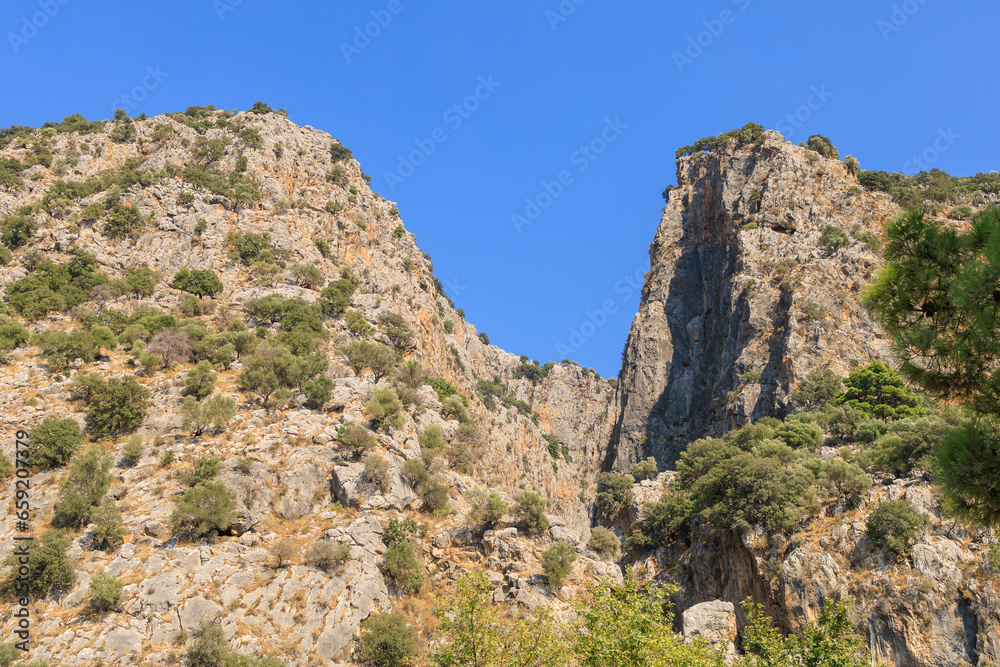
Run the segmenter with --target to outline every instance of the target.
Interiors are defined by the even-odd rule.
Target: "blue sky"
[[[863,168],[916,172],[912,157],[927,154],[928,166],[963,175],[1000,168],[994,35],[1000,12],[995,2],[843,0],[834,4],[748,0],[613,3],[594,0],[508,0],[502,3],[405,0],[267,3],[260,0],[178,0],[167,2],[6,1],[0,9],[0,126],[39,124],[79,112],[91,119],[110,117],[116,107],[151,115],[203,104],[245,109],[258,99],[289,110],[291,120],[327,131],[350,147],[383,196],[397,202],[405,223],[433,258],[436,272],[469,319],[498,346],[543,361],[569,357],[608,376],[616,375],[663,202],[659,193],[675,180],[676,147],[754,120],[798,142],[817,132],[829,136],[842,153],[857,156]],[[942,131],[951,135],[944,152],[931,150]]]

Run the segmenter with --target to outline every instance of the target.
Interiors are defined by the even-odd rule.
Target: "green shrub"
[[[792,420],[788,420],[775,430],[774,437],[783,442],[794,449],[803,448],[809,450],[817,450],[823,445],[823,430],[815,424]]]
[[[133,235],[142,230],[150,220],[142,215],[135,206],[115,203],[107,213],[103,229],[105,235],[113,238]]]
[[[602,473],[598,475],[597,481],[604,489],[597,494],[595,505],[595,510],[599,515],[609,518],[613,518],[633,501],[632,488],[636,480],[630,475],[626,475],[611,473]]]
[[[498,523],[509,510],[509,506],[497,492],[489,492],[480,488],[475,488],[466,493],[471,509],[468,517],[474,522],[484,524],[487,528],[491,528]]]
[[[302,385],[302,391],[305,395],[308,403],[312,408],[322,411],[325,404],[330,401],[334,387],[335,389],[335,382],[324,375],[311,379]]]
[[[347,423],[338,430],[337,438],[340,442],[351,450],[352,456],[355,460],[360,460],[362,455],[366,452],[371,450],[375,447],[376,441],[375,436],[366,428],[358,424],[352,423]]]
[[[187,490],[177,502],[172,517],[172,522],[175,530],[196,536],[203,536],[214,530],[223,531],[228,529],[235,519],[235,511],[236,504],[227,488],[219,482],[209,481],[197,485]]]
[[[142,439],[138,434],[134,434],[129,439],[123,450],[123,460],[128,467],[133,467],[141,460],[144,450]]]
[[[34,597],[46,596],[55,591],[69,590],[76,580],[75,561],[68,556],[68,550],[71,544],[71,538],[62,530],[53,529],[45,532],[32,546],[28,566],[28,588]],[[7,557],[6,565],[16,573],[21,565],[16,552]]]
[[[373,393],[372,398],[366,405],[373,429],[389,426],[396,428],[401,428],[403,421],[402,409],[403,405],[393,387],[383,389],[376,389]]]
[[[419,490],[426,483],[430,480],[425,464],[420,459],[410,459],[403,463],[401,469],[401,477],[415,490]]]
[[[841,379],[829,368],[813,370],[801,381],[789,397],[797,405],[806,410],[814,410],[819,409],[837,397],[843,387]]]
[[[229,651],[222,628],[218,625],[205,623],[199,626],[192,634],[194,641],[187,655],[187,667],[227,667]]]
[[[15,215],[4,219],[0,227],[0,242],[10,250],[16,250],[29,243],[34,236],[37,230],[37,224],[32,218],[20,215]]]
[[[875,360],[867,366],[854,369],[844,381],[847,390],[836,398],[839,404],[850,405],[865,415],[885,421],[920,415],[923,411],[919,406],[919,398],[907,388],[902,378],[884,362]]]
[[[417,655],[416,630],[408,625],[406,619],[402,614],[384,612],[370,617],[361,624],[361,631],[358,648],[361,659],[376,667],[401,667],[412,664]]]
[[[596,526],[591,533],[591,538],[588,544],[589,548],[607,558],[612,560],[616,560],[620,554],[620,548],[621,544],[620,540],[614,532],[602,526]]]
[[[102,455],[97,445],[92,445],[86,452],[76,455],[70,463],[67,474],[60,480],[60,497],[54,508],[54,525],[79,529],[90,521],[95,507],[99,503],[109,487],[112,479],[109,472],[113,465],[113,457],[109,454]]]
[[[349,367],[358,375],[366,368],[372,371],[375,383],[390,374],[395,368],[400,359],[397,350],[383,344],[366,341],[352,341],[340,347],[337,351],[345,356]]]
[[[127,532],[123,526],[122,516],[113,499],[105,498],[97,508],[92,511],[90,519],[91,523],[91,534],[92,544],[95,549],[103,551],[108,551],[115,548],[121,544]]]
[[[111,610],[118,609],[124,597],[123,582],[116,577],[102,572],[96,572],[91,579],[89,587],[90,591],[89,605],[98,613],[104,613]]]
[[[13,259],[13,255],[12,251],[8,248],[4,246],[0,246],[0,266],[7,266]]]
[[[147,298],[153,295],[156,286],[160,280],[160,274],[146,267],[140,267],[126,270],[125,280],[131,291],[138,298]]]
[[[442,514],[447,512],[449,508],[449,490],[446,484],[433,480],[429,480],[422,485],[421,494],[425,509],[435,514]]]
[[[423,579],[422,566],[416,556],[412,543],[408,540],[403,540],[390,546],[383,555],[382,573],[391,584],[402,593],[416,593],[423,585]]]
[[[560,589],[571,571],[572,564],[577,558],[574,546],[570,543],[565,541],[558,541],[541,553],[541,560],[543,569],[548,585],[554,589]]]
[[[658,501],[645,507],[642,520],[632,527],[643,536],[661,546],[666,546],[677,540],[686,540],[690,533],[691,520],[695,513],[694,506],[689,493],[677,484],[672,484],[663,494]]]
[[[916,419],[904,419],[889,423],[886,432],[877,436],[871,449],[863,454],[864,463],[880,470],[897,472],[901,474],[908,474],[917,466],[929,472],[933,467],[934,450],[955,428],[938,417],[927,416]]]
[[[330,146],[330,153],[333,163],[336,163],[353,159],[353,155],[351,150],[339,143],[332,143]]]
[[[831,225],[826,225],[823,229],[819,238],[818,243],[819,247],[830,252],[834,252],[849,245],[850,239],[847,233],[839,227]]]
[[[538,534],[548,529],[549,523],[545,513],[547,501],[534,491],[525,491],[517,499],[513,511],[515,516],[525,527],[530,534]]]
[[[443,429],[438,424],[433,424],[426,427],[424,431],[418,437],[419,443],[422,449],[430,449],[443,451],[446,446],[446,442],[444,438]]]
[[[816,134],[809,137],[805,147],[827,158],[834,159],[839,159],[839,153],[830,140],[825,136]]]
[[[838,494],[856,504],[861,495],[870,489],[872,484],[870,479],[862,468],[856,464],[838,460],[831,460],[824,465],[823,472],[824,476],[836,490]]]
[[[657,463],[653,457],[648,457],[648,458],[638,463],[632,471],[632,475],[636,480],[653,479],[659,474]]]
[[[96,437],[113,437],[130,433],[141,426],[147,412],[150,393],[132,378],[121,380],[113,377],[106,382],[98,377],[91,386],[87,400],[88,408],[86,415],[89,430]]]
[[[42,468],[48,468],[64,465],[77,451],[83,438],[83,433],[75,420],[66,418],[59,420],[47,418],[30,431],[29,436],[30,447],[28,463],[33,467]]]
[[[223,290],[223,285],[215,273],[209,270],[191,270],[184,268],[176,273],[171,283],[172,287],[195,295],[201,298],[205,296],[213,297]]]
[[[915,510],[907,500],[883,501],[869,516],[867,522],[867,535],[877,548],[886,549],[900,557],[908,556],[912,550],[912,545],[916,540],[920,531],[925,527],[928,522],[926,518]]]
[[[193,397],[199,401],[207,397],[214,391],[214,386],[219,374],[214,372],[211,362],[204,360],[198,362],[197,366],[188,372],[185,381],[185,387],[181,395]]]
[[[379,327],[397,349],[404,350],[412,346],[413,336],[413,332],[402,316],[394,312],[389,311],[380,313],[378,320]]]
[[[212,395],[200,402],[193,396],[186,397],[181,405],[182,429],[190,432],[196,436],[201,435],[210,425],[222,429],[236,414],[236,400],[230,396]]]
[[[765,137],[764,128],[758,124],[751,122],[741,128],[732,130],[714,137],[706,137],[698,140],[691,145],[680,148],[675,152],[678,159],[684,156],[723,148],[728,145],[730,141],[735,141],[737,146],[762,143]]]
[[[330,317],[344,313],[351,303],[351,297],[357,288],[351,281],[341,279],[330,283],[327,287],[323,288],[320,294],[320,303],[323,314]]]

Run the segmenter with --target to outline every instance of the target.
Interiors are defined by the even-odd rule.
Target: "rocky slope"
[[[317,301],[319,286],[303,287],[286,272],[263,279],[229,253],[229,234],[267,232],[275,248],[288,254],[286,267],[304,263],[320,268],[326,283],[350,268],[361,282],[350,303],[373,326],[375,340],[387,341],[375,326],[381,312],[399,313],[416,335],[407,357],[420,361],[427,375],[447,378],[464,396],[484,437],[471,473],[431,469],[450,488],[452,514],[435,519],[422,544],[432,590],[468,567],[493,569],[499,596],[538,604],[553,596],[540,582],[538,554],[552,538],[571,539],[582,549],[571,586],[620,570],[583,550],[589,535],[589,504],[608,436],[609,383],[572,366],[557,366],[536,382],[513,377],[522,359],[480,341],[474,326],[459,316],[433,276],[430,261],[403,227],[394,205],[370,190],[356,161],[339,160],[343,174],[332,181],[334,140],[324,132],[294,125],[276,113],[212,113],[199,119],[167,116],[111,124],[96,133],[42,131],[18,137],[0,155],[27,163],[40,153],[49,156],[19,174],[24,185],[0,190],[0,219],[45,198],[44,210],[32,213],[40,229],[0,273],[0,288],[22,278],[39,258],[64,262],[77,250],[93,254],[109,278],[121,278],[130,267],[150,267],[166,277],[149,299],[106,296],[83,307],[127,313],[149,306],[176,312],[183,294],[166,283],[181,268],[213,270],[224,284],[215,315],[199,318],[215,331],[231,319],[246,319],[243,307],[268,293]],[[125,661],[175,665],[192,630],[201,622],[219,618],[235,649],[248,654],[271,649],[299,666],[350,658],[359,623],[376,609],[389,610],[394,603],[380,572],[381,534],[387,518],[404,515],[425,522],[417,495],[398,474],[403,460],[421,457],[417,437],[431,424],[440,424],[449,440],[460,424],[443,416],[436,391],[425,385],[399,428],[378,435],[378,451],[390,462],[392,483],[384,494],[371,486],[335,438],[341,424],[369,422],[365,403],[390,381],[351,371],[335,349],[356,336],[341,317],[326,321],[333,398],[323,411],[305,409],[300,398],[290,406],[265,411],[237,387],[241,361],[221,373],[217,391],[239,398],[237,415],[223,430],[192,438],[181,431],[180,394],[190,363],[160,373],[130,369],[126,350],[113,351],[94,364],[73,363],[74,371],[135,378],[152,393],[149,414],[140,430],[147,452],[135,466],[116,466],[114,490],[129,535],[123,548],[107,554],[90,549],[87,530],[75,534],[72,550],[80,575],[73,588],[38,606],[33,628],[34,654],[64,665]],[[35,346],[16,349],[0,372],[7,389],[0,399],[6,456],[12,457],[15,431],[29,430],[45,418],[71,416],[83,426],[83,406],[70,400],[66,378],[50,369]],[[223,461],[220,478],[237,499],[239,521],[215,543],[180,543],[168,527],[175,499],[185,488],[176,472],[211,454]],[[469,531],[464,491],[485,486],[511,500],[523,490],[538,490],[548,501],[552,532],[527,541],[512,529],[483,543]],[[318,540],[349,541],[352,559],[333,576],[304,565],[275,570],[268,550],[283,538],[303,549]],[[115,239],[81,213],[84,207],[113,198],[149,218],[142,232]],[[247,176],[260,191],[260,200],[243,201],[184,181],[184,170],[193,165]],[[126,601],[118,612],[92,619],[85,603],[90,575],[102,569],[126,582]],[[53,196],[61,181],[80,183],[124,168],[146,173],[140,182],[119,190],[66,199]],[[34,476],[33,512],[39,530],[48,526],[62,468]],[[79,327],[73,314],[53,314],[29,325],[32,332]],[[479,380],[496,380],[504,387],[492,410],[486,408],[478,391]],[[555,436],[568,455],[553,459],[543,435]],[[0,538],[4,557],[12,549],[13,526],[7,523]],[[120,458],[124,442],[102,441],[101,447]],[[133,124],[135,136],[113,140],[112,131]],[[223,148],[214,156],[196,152],[216,139]],[[158,460],[170,448],[177,462],[166,468]],[[321,255],[316,239],[328,242],[330,257]],[[2,613],[8,616],[14,608],[5,600]]]

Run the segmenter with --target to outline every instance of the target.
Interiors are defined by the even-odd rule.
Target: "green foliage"
[[[839,159],[839,153],[830,140],[826,137],[822,135],[817,134],[809,137],[805,145],[811,150],[827,158],[834,159]]]
[[[404,350],[412,346],[413,338],[414,335],[412,330],[400,314],[390,311],[381,312],[378,318],[379,327],[397,349]]]
[[[102,378],[91,376],[85,399],[88,405],[86,416],[89,431],[96,437],[114,437],[130,433],[141,426],[147,412],[150,393],[133,378],[120,379],[112,378],[105,382]]]
[[[267,232],[259,234],[244,232],[237,232],[227,237],[227,244],[233,248],[232,255],[248,264],[259,261],[266,260],[271,261],[284,259],[286,253],[274,247]]]
[[[209,270],[191,270],[184,268],[176,273],[171,283],[172,287],[195,295],[200,298],[204,296],[213,296],[223,291],[223,286],[217,275]]]
[[[935,453],[935,469],[937,480],[943,487],[942,505],[946,512],[967,522],[988,527],[1000,527],[1000,429],[994,416],[978,416],[965,422],[942,439]]]
[[[420,490],[430,479],[429,474],[424,463],[418,459],[410,459],[403,463],[401,469],[401,477],[415,490]]]
[[[863,454],[863,460],[866,466],[871,465],[878,469],[907,474],[916,466],[929,472],[933,466],[933,452],[954,428],[937,416],[927,416],[916,419],[904,419],[890,423],[885,433],[876,439],[871,449]]]
[[[132,236],[139,232],[149,223],[150,219],[143,216],[135,206],[127,205],[120,203],[115,203],[107,213],[103,229],[104,235],[114,238],[119,237]]]
[[[474,522],[484,524],[488,530],[496,525],[509,510],[509,504],[496,492],[490,492],[478,487],[466,493],[471,509],[468,517]]]
[[[870,479],[862,468],[855,463],[850,463],[836,459],[827,462],[823,468],[823,474],[828,481],[836,490],[838,494],[848,499],[853,503],[856,504],[861,495],[869,490],[872,484]]]
[[[358,376],[366,368],[372,371],[375,382],[391,373],[399,361],[399,353],[394,349],[380,343],[365,341],[352,341],[338,348],[338,352],[347,357],[347,364]]]
[[[843,388],[841,378],[829,368],[812,370],[798,385],[789,397],[797,405],[806,410],[814,410],[819,409],[836,398]]]
[[[30,242],[37,230],[37,225],[33,218],[20,215],[16,215],[5,218],[0,226],[0,243],[12,250],[17,250]]]
[[[99,504],[111,483],[110,471],[113,465],[113,457],[109,454],[102,455],[98,446],[92,445],[86,452],[76,455],[71,461],[68,472],[60,481],[60,497],[54,508],[54,525],[78,529],[86,525],[90,520],[95,507]]]
[[[67,418],[59,420],[51,418],[47,418],[37,425],[29,434],[30,445],[28,462],[32,467],[43,468],[50,468],[63,465],[76,453],[83,438],[83,433],[75,420]]]
[[[364,460],[364,475],[380,492],[385,493],[390,490],[392,481],[391,466],[386,458],[379,454],[369,453]]]
[[[884,362],[875,360],[867,366],[854,369],[844,381],[847,390],[836,398],[838,403],[850,405],[866,415],[886,421],[919,415],[924,411],[919,406],[919,398],[906,388],[903,379]]]
[[[415,553],[413,545],[409,540],[403,540],[388,547],[383,556],[382,573],[391,584],[403,594],[418,592],[423,585],[423,568]]]
[[[633,498],[632,488],[635,483],[635,478],[630,475],[611,473],[600,473],[597,478],[597,482],[603,489],[596,495],[595,510],[599,515],[612,519],[632,502]]]
[[[352,423],[347,423],[338,430],[337,438],[340,442],[351,450],[352,456],[355,460],[360,460],[362,455],[366,452],[371,450],[375,447],[376,441],[374,435],[366,428],[358,424]]]
[[[127,143],[135,140],[137,133],[135,124],[126,119],[109,132],[110,140],[120,143]]]
[[[214,426],[219,429],[224,428],[236,413],[236,401],[232,396],[214,395],[206,398],[199,402],[195,396],[187,396],[181,404],[182,429],[190,432],[196,436],[201,435],[208,426]]]
[[[273,545],[269,550],[274,560],[276,568],[282,568],[292,563],[298,554],[300,549],[292,543],[286,540],[281,540]]]
[[[108,283],[108,278],[97,270],[98,262],[94,256],[81,252],[75,254],[69,262],[58,264],[47,261],[40,262],[31,274],[12,283],[7,287],[8,303],[13,310],[26,319],[35,320],[42,318],[51,311],[65,311],[84,302],[89,296],[94,287]]]
[[[146,267],[138,267],[126,271],[125,281],[133,294],[138,298],[148,297],[152,296],[156,285],[159,283],[160,275],[156,272]]]
[[[28,587],[33,597],[46,596],[55,591],[69,590],[76,580],[75,562],[67,553],[72,540],[63,530],[51,529],[42,534],[32,545],[28,567]],[[12,553],[4,563],[16,573],[21,565],[16,554]]]
[[[226,198],[233,204],[239,206],[247,206],[259,202],[262,198],[262,194],[257,184],[238,171],[233,171],[227,176],[219,170],[205,169],[196,165],[191,165],[184,170],[181,175],[183,180],[194,185]]]
[[[123,450],[123,460],[127,466],[132,467],[136,465],[141,458],[144,451],[142,438],[137,434],[132,434]]]
[[[570,572],[573,563],[576,559],[576,552],[574,546],[566,541],[556,541],[552,546],[541,553],[541,560],[544,574],[548,585],[554,589],[561,588]]]
[[[208,396],[214,391],[214,386],[219,374],[214,372],[211,362],[203,360],[198,362],[197,366],[188,372],[185,381],[185,388],[181,395],[193,397],[198,400],[202,400]]]
[[[116,577],[102,572],[96,572],[91,579],[89,587],[90,593],[89,604],[97,613],[104,613],[119,608],[124,597],[123,582]]]
[[[339,143],[332,143],[330,146],[330,153],[333,163],[336,163],[353,159],[353,155],[351,150]]]
[[[867,536],[879,549],[887,549],[898,556],[908,556],[912,550],[912,543],[916,541],[919,531],[925,527],[928,522],[925,516],[918,513],[908,501],[904,500],[882,502],[869,516],[867,522]]]
[[[332,317],[344,313],[351,303],[351,297],[357,288],[352,282],[343,279],[332,282],[321,291],[320,296],[320,304],[324,315]]]
[[[824,433],[821,428],[813,423],[792,420],[788,420],[774,431],[774,438],[780,440],[794,449],[802,448],[806,449],[817,450],[822,446]]]
[[[832,225],[825,225],[817,242],[819,247],[829,252],[834,252],[849,245],[850,239],[847,233],[839,227]]]
[[[430,512],[436,514],[446,514],[450,507],[448,486],[441,482],[435,480],[431,480],[424,483],[420,490],[425,509]]]
[[[95,549],[106,551],[112,550],[121,544],[127,532],[124,528],[121,514],[112,498],[104,498],[100,505],[91,513],[91,534],[92,544]]]
[[[742,605],[742,609],[748,620],[743,640],[747,667],[795,667],[799,665],[822,667],[866,667],[871,664],[864,636],[856,631],[850,619],[850,603],[846,600],[837,601],[831,598],[826,599],[817,621],[804,629],[802,639],[792,633],[786,637],[772,626],[761,605],[754,605],[749,597]]]
[[[512,512],[530,534],[538,534],[548,529],[549,523],[545,513],[547,501],[534,491],[525,491],[517,499]]]
[[[172,518],[173,529],[195,536],[203,536],[214,530],[223,531],[228,529],[235,519],[235,511],[236,504],[227,488],[219,482],[208,481],[189,488],[176,503]]]
[[[365,405],[374,430],[386,426],[391,426],[395,428],[401,428],[403,420],[403,405],[393,387],[383,389],[377,389],[373,392],[372,399]]]
[[[615,560],[619,557],[621,542],[614,532],[602,526],[597,526],[591,530],[591,538],[588,544],[588,548],[592,549],[608,559]]]
[[[330,401],[335,384],[333,380],[323,375],[321,375],[310,380],[302,385],[302,390],[306,397],[309,406],[317,410],[322,411],[326,403]]]
[[[726,147],[731,141],[735,141],[737,146],[741,146],[762,143],[764,139],[764,128],[758,124],[750,122],[738,129],[712,137],[707,137],[700,139],[693,144],[678,149],[675,155],[678,159],[686,155],[690,155],[704,151],[711,151]]]
[[[513,375],[514,379],[528,379],[532,384],[536,384],[547,376],[551,367],[543,368],[535,364],[523,363],[515,369]]]
[[[384,612],[370,617],[362,623],[358,649],[361,659],[376,667],[401,667],[412,664],[413,659],[417,656],[416,630],[408,625],[405,617],[401,614]]]
[[[244,369],[240,377],[240,386],[246,391],[256,394],[261,400],[264,407],[268,407],[272,398],[287,398],[289,390],[301,387],[325,370],[328,362],[325,354],[313,352],[303,356],[296,356],[288,348],[263,341],[257,345],[253,352],[244,362]]]
[[[649,456],[648,458],[638,463],[632,471],[632,476],[637,480],[650,479],[654,479],[659,473],[658,467],[655,458]]]

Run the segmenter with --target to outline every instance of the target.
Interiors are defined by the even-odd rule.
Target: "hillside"
[[[802,632],[828,598],[854,596],[855,621],[876,658],[906,666],[1000,662],[1000,581],[984,565],[990,533],[959,528],[944,516],[922,466],[886,469],[856,431],[794,397],[821,368],[840,378],[889,354],[886,338],[859,303],[859,293],[881,263],[878,234],[901,209],[889,194],[864,188],[848,163],[784,141],[778,133],[706,146],[678,158],[678,174],[650,248],[651,265],[616,383],[571,362],[542,364],[490,345],[448,297],[395,205],[371,190],[362,168],[336,139],[260,104],[237,114],[198,106],[178,114],[90,123],[77,116],[41,129],[13,128],[0,132],[0,207],[5,321],[0,322],[0,407],[6,457],[15,462],[17,438],[60,444],[31,459],[30,525],[15,524],[13,470],[6,479],[10,515],[0,534],[0,557],[12,553],[18,536],[65,528],[73,582],[41,592],[31,604],[33,657],[59,665],[180,664],[201,626],[217,624],[237,654],[276,654],[289,665],[353,664],[359,626],[376,612],[403,612],[425,651],[439,645],[433,608],[465,572],[485,571],[494,602],[522,610],[550,606],[562,614],[598,580],[672,581],[678,612],[729,602],[734,636],[745,627],[739,603],[751,595],[786,632]],[[751,452],[785,474],[811,477],[780,527],[699,513],[684,517],[685,531],[664,532],[648,519],[686,478],[675,470],[683,456],[725,451],[738,432],[770,443]],[[866,538],[866,521],[882,500],[907,500],[927,521],[907,558],[891,559]],[[541,554],[560,541],[577,554],[564,587],[548,587]],[[90,585],[108,574],[123,582],[121,602],[96,612]],[[868,484],[851,495],[830,481],[830,462],[853,465]],[[620,553],[594,550],[598,525],[626,540]],[[814,448],[778,442],[805,429],[817,439]],[[18,600],[4,596],[0,613],[12,622]],[[120,511],[121,537],[101,533]],[[627,477],[645,459],[644,480]],[[412,542],[414,560],[398,559]]]

